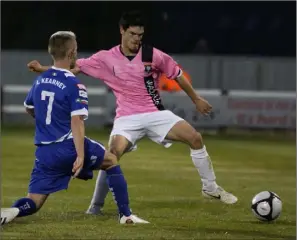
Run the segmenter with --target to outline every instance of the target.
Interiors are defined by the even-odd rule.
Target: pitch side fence
[[[228,91],[222,91],[217,89],[209,90],[198,89],[199,94],[206,98],[212,104],[215,118],[205,117],[198,113],[190,99],[183,92],[175,93],[162,92],[161,94],[165,107],[190,122],[194,127],[201,128],[213,128],[211,129],[226,127],[254,128],[273,129],[296,129],[296,92],[250,91],[242,91],[236,90]],[[6,84],[2,87],[3,91],[2,98],[2,124],[34,124],[30,116],[26,114],[23,104],[25,97],[31,86],[25,85]],[[108,91],[106,87],[88,87],[89,99],[89,118],[86,125],[100,128],[101,127],[112,124],[114,118],[116,105],[114,95]]]

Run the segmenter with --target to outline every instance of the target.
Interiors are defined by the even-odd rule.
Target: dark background
[[[119,44],[120,38],[118,22],[123,10],[139,9],[143,11],[147,18],[145,41],[168,53],[193,53],[214,54],[276,56],[296,56],[296,1],[287,2],[283,1],[277,2],[212,2],[133,2],[89,2],[85,1],[75,2],[39,2],[1,2],[2,30],[2,49],[13,49],[46,50],[49,36],[54,32],[60,30],[72,30],[78,35],[79,51],[96,51],[102,49],[108,49],[115,45]]]

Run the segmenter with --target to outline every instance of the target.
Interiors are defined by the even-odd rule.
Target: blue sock
[[[28,198],[22,198],[18,200],[11,206],[18,208],[20,211],[17,217],[21,217],[31,215],[38,211],[35,203],[32,199]]]
[[[106,170],[107,177],[107,181],[109,188],[118,207],[119,213],[121,215],[129,216],[131,215],[131,211],[129,207],[129,199],[128,195],[127,184],[121,169],[120,166],[116,166]]]

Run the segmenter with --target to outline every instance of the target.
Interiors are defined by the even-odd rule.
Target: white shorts
[[[164,139],[173,126],[178,122],[183,120],[185,120],[168,110],[159,111],[147,113],[125,116],[117,118],[114,122],[113,128],[111,133],[110,138],[115,135],[120,135],[125,137],[132,145],[131,149],[127,151],[136,150],[137,147],[136,142],[146,136],[153,141],[157,143],[162,145],[167,148],[172,145],[171,141]]]

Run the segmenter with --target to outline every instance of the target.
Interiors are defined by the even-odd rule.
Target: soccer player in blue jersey
[[[54,34],[50,37],[48,50],[54,61],[54,66],[37,77],[25,100],[24,104],[28,113],[35,118],[36,129],[35,132],[36,158],[29,185],[28,194],[26,197],[18,199],[11,208],[5,208],[1,209],[1,225],[10,222],[16,217],[21,217],[31,215],[37,212],[43,205],[50,194],[62,190],[67,189],[71,178],[76,178],[85,180],[92,179],[93,175],[93,170],[105,170],[107,174],[107,180],[109,187],[112,192],[119,211],[119,221],[121,224],[134,223],[148,223],[148,222],[132,214],[129,205],[129,200],[126,182],[120,167],[117,162],[116,156],[109,152],[99,143],[85,137],[85,132],[84,121],[88,116],[88,96],[86,88],[73,74],[70,70],[75,64],[77,53],[77,44],[75,34],[71,32],[61,31]]]

